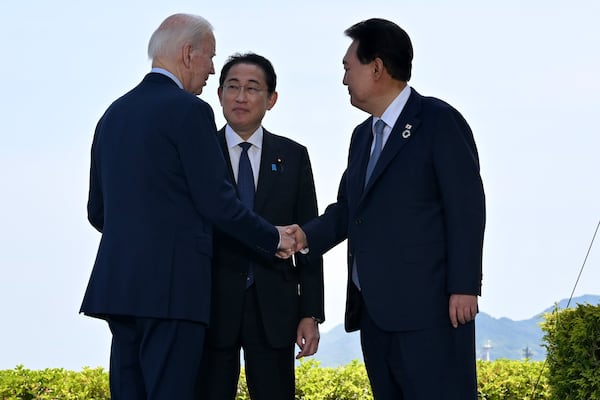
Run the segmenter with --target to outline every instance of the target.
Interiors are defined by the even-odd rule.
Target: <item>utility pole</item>
[[[527,346],[521,351],[523,351],[523,355],[525,359],[530,359],[532,358],[534,354],[528,346]]]

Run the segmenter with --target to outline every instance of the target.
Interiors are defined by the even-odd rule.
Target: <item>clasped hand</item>
[[[296,224],[285,226],[276,226],[280,236],[280,244],[276,256],[282,259],[286,259],[290,257],[295,253],[307,247],[307,239],[305,234],[301,228]]]

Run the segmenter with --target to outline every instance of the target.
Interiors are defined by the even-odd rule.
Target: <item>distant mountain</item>
[[[488,359],[493,360],[501,358],[518,360],[525,358],[526,348],[529,353],[529,358],[533,360],[543,360],[546,356],[545,350],[542,346],[543,333],[539,324],[543,319],[544,313],[553,311],[555,306],[551,306],[529,319],[520,321],[514,321],[508,318],[494,318],[481,311],[476,318],[477,346],[477,358],[482,359]],[[313,357],[325,367],[334,367],[347,364],[355,358],[363,362],[360,344],[359,332],[346,333],[341,323],[329,331],[321,334],[321,338],[318,353]],[[595,305],[600,304],[600,295],[585,295],[571,299],[570,308],[575,307],[579,304],[590,304]],[[564,299],[558,303],[560,309],[566,308],[568,300]]]
[[[327,332],[321,334],[318,351],[313,358],[321,362],[321,366],[328,367],[334,367],[347,364],[356,359],[363,361],[360,343],[360,337],[358,331],[350,333],[345,332],[343,324],[339,324]]]

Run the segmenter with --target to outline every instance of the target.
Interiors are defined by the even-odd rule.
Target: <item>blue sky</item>
[[[311,156],[321,211],[335,199],[338,182],[345,167],[349,138],[353,127],[368,116],[352,107],[342,80],[342,58],[350,42],[342,31],[357,21],[373,17],[389,18],[407,30],[416,48],[411,85],[422,94],[442,98],[459,109],[472,126],[479,150],[489,212],[484,251],[484,286],[479,308],[495,317],[528,318],[570,294],[600,216],[598,111],[600,107],[600,27],[600,5],[595,1],[529,1],[478,2],[473,0],[404,2],[385,0],[374,3],[347,1],[287,3],[271,1],[231,2],[153,1],[119,1],[87,2],[60,0],[51,2],[27,1],[5,3],[0,18],[0,43],[3,54],[0,72],[4,94],[0,110],[0,299],[2,319],[0,334],[0,370],[22,364],[29,368],[107,366],[110,336],[104,323],[77,314],[94,259],[99,236],[87,223],[85,214],[90,145],[96,121],[111,101],[138,83],[150,67],[145,51],[150,34],[166,16],[179,11],[203,15],[214,25],[217,42],[216,69],[220,68],[227,56],[237,51],[254,51],[271,59],[278,74],[279,101],[263,122],[270,131],[288,136],[306,145]],[[326,330],[342,322],[346,280],[345,245],[341,245],[326,255]],[[600,243],[593,247],[575,295],[600,293]],[[217,76],[212,76],[201,97],[214,106],[218,127],[224,122],[216,96]]]

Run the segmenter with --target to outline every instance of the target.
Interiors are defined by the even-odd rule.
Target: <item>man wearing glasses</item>
[[[252,400],[269,399],[294,399],[294,342],[300,349],[296,358],[313,355],[317,350],[319,339],[318,323],[324,320],[322,258],[298,254],[292,259],[262,258],[253,254],[238,241],[217,232],[215,239],[211,317],[203,362],[201,399],[235,399],[240,370],[240,349],[244,350],[246,379]],[[272,64],[260,55],[249,53],[230,57],[221,72],[218,93],[227,124],[217,135],[229,168],[231,182],[237,187],[240,200],[268,221],[280,225],[305,222],[317,216],[317,205],[313,177],[307,148],[287,138],[270,133],[261,126],[265,112],[273,107],[277,100],[276,77]]]

